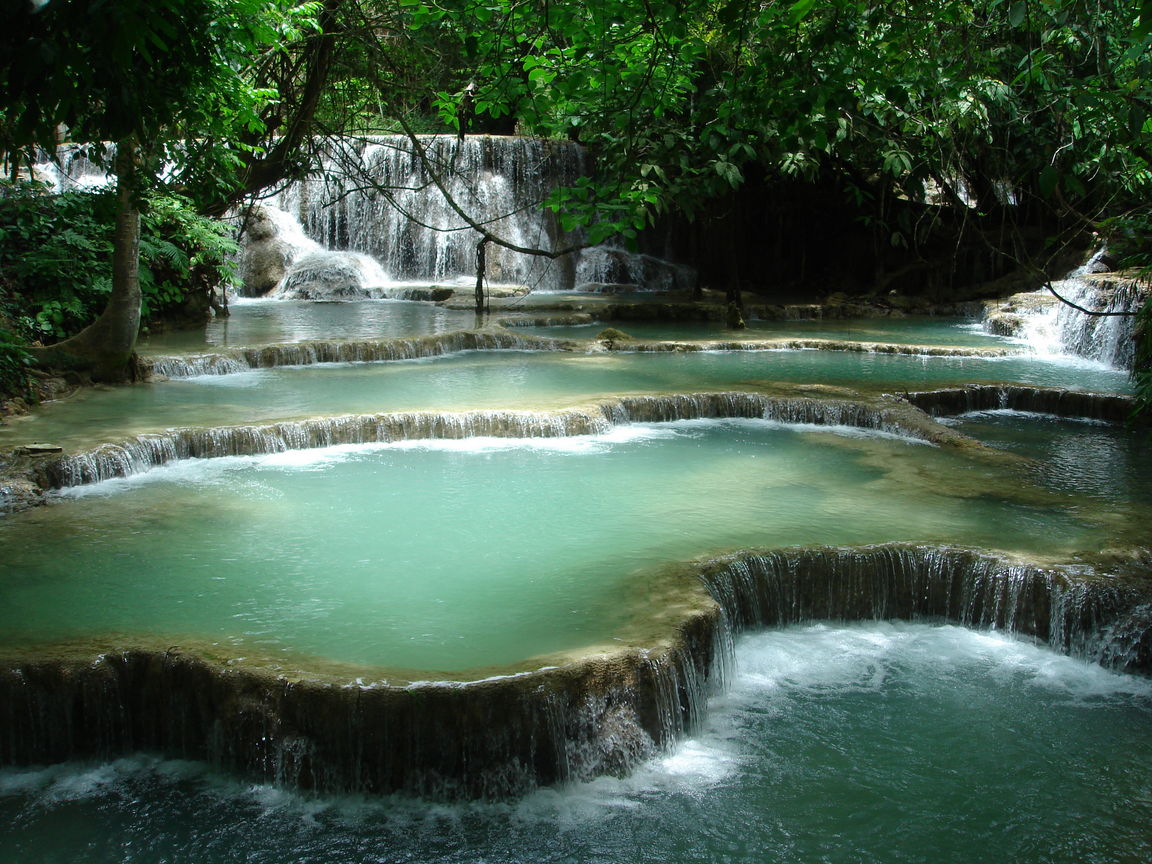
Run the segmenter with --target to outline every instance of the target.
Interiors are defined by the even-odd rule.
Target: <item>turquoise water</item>
[[[924,540],[1061,556],[1107,547],[1115,529],[1134,534],[1149,523],[1149,449],[1123,430],[1042,418],[964,417],[961,429],[993,445],[1041,460],[1014,473],[971,456],[896,440],[740,421],[663,424],[562,441],[474,441],[331,450],[181,464],[69,494],[46,508],[0,519],[0,630],[5,641],[109,633],[216,641],[234,649],[458,670],[608,642],[644,601],[658,565],[738,546]],[[746,635],[736,645],[738,672],[694,736],[628,776],[543,790],[516,801],[445,805],[403,798],[371,799],[300,794],[217,774],[207,766],[139,754],[119,760],[0,771],[0,862],[174,862],[693,862],[1132,862],[1152,859],[1152,686],[994,633],[873,621],[855,626],[821,624]],[[1127,376],[1098,366],[1036,359],[927,358],[806,351],[670,355],[471,354],[405,363],[274,370],[83,393],[0,430],[0,447],[33,439],[87,444],[150,429],[387,410],[558,407],[612,394],[755,388],[770,380],[904,390],[999,380],[1126,393]],[[285,326],[283,311],[156,348],[165,351],[254,341],[416,335],[440,324],[359,323],[346,307],[317,306],[300,325]]]
[[[749,864],[1003,862],[1132,862],[1152,860],[1152,689],[1146,680],[1120,676],[999,635],[917,625],[869,623],[856,626],[813,625],[745,636],[736,646],[739,669],[728,694],[712,702],[709,720],[694,736],[630,776],[540,791],[516,802],[437,805],[403,798],[373,799],[300,795],[215,774],[205,766],[139,756],[115,762],[0,771],[0,859],[13,864],[175,864],[401,862],[428,864],[558,862],[725,862]]]
[[[616,394],[755,389],[773,382],[815,383],[899,392],[977,382],[1000,382],[1060,386],[1110,392],[1127,392],[1131,386],[1127,374],[1091,363],[1075,364],[1030,357],[987,359],[925,357],[844,352],[800,351],[621,354],[578,354],[503,351],[466,353],[417,361],[282,368],[123,387],[86,390],[0,428],[0,448],[39,440],[77,447],[178,426],[219,426],[321,415],[416,410],[452,411],[485,408],[547,409],[570,406]]]
[[[1015,340],[989,334],[970,319],[945,317],[790,320],[748,320],[746,329],[732,330],[719,321],[681,322],[659,322],[637,321],[600,322],[586,325],[517,328],[517,332],[569,339],[592,339],[606,327],[614,327],[639,340],[743,340],[789,338],[805,338],[936,346],[995,347],[1015,344]]]
[[[607,435],[545,440],[474,439],[290,452],[273,456],[184,461],[140,477],[78,490],[51,507],[0,519],[0,631],[8,640],[161,633],[168,639],[227,640],[237,653],[289,651],[347,662],[444,671],[513,663],[542,654],[603,646],[648,602],[643,575],[659,565],[745,547],[888,542],[943,542],[1054,555],[1099,547],[1102,535],[1070,499],[1014,501],[1015,485],[1003,472],[948,450],[859,432],[736,420],[679,422],[620,428]]]
[[[320,340],[351,340],[417,336],[471,328],[475,323],[475,314],[444,309],[429,303],[404,301],[378,300],[327,303],[308,301],[260,299],[235,299],[230,306],[230,315],[212,318],[204,327],[153,334],[142,340],[139,350],[146,354],[162,354],[274,343]]]
[[[1010,411],[991,411],[965,414],[950,424],[962,432],[992,446],[1029,456],[1036,460],[1031,473],[1037,482],[1058,490],[1094,496],[1112,502],[1114,506],[1124,508],[1134,503],[1144,506],[1152,505],[1152,438],[1145,432],[1134,431],[1113,424]]]

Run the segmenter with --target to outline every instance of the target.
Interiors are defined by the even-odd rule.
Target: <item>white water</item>
[[[365,253],[377,261],[391,284],[417,283],[461,286],[476,279],[476,246],[482,235],[469,226],[469,219],[514,246],[555,252],[581,245],[581,232],[565,232],[544,204],[555,187],[571,185],[588,170],[583,152],[575,143],[518,137],[469,136],[461,140],[451,136],[421,136],[420,143],[427,156],[427,164],[405,136],[381,136],[361,141],[345,140],[329,143],[319,175],[291,185],[272,202],[301,221],[307,235],[326,249]],[[541,291],[569,290],[583,286],[597,291],[604,283],[622,283],[639,289],[660,290],[692,287],[693,273],[660,260],[606,245],[552,259],[515,252],[490,242],[487,247],[486,280],[492,284],[515,285]]]
[[[1058,299],[1045,289],[1032,293],[1034,300],[1021,314],[1023,318],[1019,338],[1038,355],[1047,358],[1069,359],[1106,368],[1131,369],[1134,361],[1134,315],[1117,313],[1136,313],[1142,302],[1142,294],[1131,284],[1094,281],[1087,275],[1077,271],[1064,280],[1053,282],[1052,287],[1056,293],[1082,309],[1110,314],[1104,315],[1090,315]]]
[[[818,624],[747,635],[737,643],[738,673],[695,735],[628,776],[538,791],[520,801],[445,805],[399,797],[313,796],[220,776],[201,764],[136,756],[110,763],[0,770],[0,859],[13,864],[135,862],[310,862],[605,862],[925,862],[1041,861],[1062,864],[1148,860],[1152,850],[1147,826],[1152,819],[1152,685],[994,634],[923,625],[868,623],[852,626]]]

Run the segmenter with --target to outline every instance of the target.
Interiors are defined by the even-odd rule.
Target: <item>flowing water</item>
[[[236,653],[288,651],[346,662],[447,671],[515,663],[537,655],[610,645],[622,625],[643,612],[646,577],[655,567],[722,549],[899,541],[948,543],[1045,555],[1068,555],[1102,545],[1112,523],[1073,498],[1022,494],[1000,465],[985,465],[951,450],[855,429],[782,425],[762,420],[705,420],[619,427],[606,434],[557,439],[468,439],[293,451],[269,456],[184,461],[137,478],[75,489],[56,505],[0,520],[0,542],[8,551],[0,565],[0,633],[17,641],[156,632],[234,644]],[[952,477],[946,488],[929,478]]]
[[[475,316],[471,313],[456,312],[422,302],[395,300],[376,300],[322,303],[298,300],[243,299],[232,300],[229,315],[211,318],[204,328],[163,332],[148,336],[138,348],[144,354],[163,354],[275,343],[288,343],[312,340],[373,339],[408,337],[459,330],[472,326]]]
[[[563,339],[590,339],[611,325],[638,340],[699,340],[704,339],[745,340],[784,338],[804,338],[918,345],[932,345],[976,347],[1014,345],[1017,340],[990,334],[968,319],[941,317],[913,317],[894,319],[873,318],[865,319],[749,320],[745,329],[731,330],[721,321],[679,322],[622,321],[574,325],[536,326],[523,328],[523,332]]]
[[[444,805],[403,798],[373,799],[299,794],[220,775],[200,764],[143,757],[0,772],[0,859],[15,864],[209,864],[244,861],[260,864],[344,862],[643,862],[879,862],[1137,862],[1152,858],[1152,689],[1146,680],[1116,674],[1001,635],[922,625],[869,623],[853,626],[810,625],[744,636],[737,644],[738,670],[726,695],[713,700],[707,722],[692,737],[628,777],[544,790],[517,801]]]
[[[709,390],[757,390],[776,382],[817,383],[880,392],[898,392],[979,382],[1064,386],[1104,392],[1127,392],[1131,388],[1127,374],[1092,363],[1062,363],[1030,357],[931,357],[808,350],[804,351],[576,354],[507,351],[471,353],[409,361],[267,369],[118,388],[90,389],[0,427],[0,448],[41,440],[73,448],[179,426],[218,426],[322,415],[416,410],[519,409],[545,410],[572,406],[623,393],[670,393]]]
[[[137,476],[64,491],[48,507],[0,519],[0,645],[78,638],[214,642],[226,652],[452,671],[541,662],[614,644],[652,605],[668,563],[739,548],[902,541],[957,544],[1063,561],[1116,544],[1147,544],[1152,470],[1148,446],[1120,428],[994,412],[960,418],[957,428],[1019,459],[848,429],[729,420],[619,425],[589,436],[398,442],[174,463]],[[796,626],[740,636],[728,685],[691,736],[627,776],[540,790],[519,800],[451,805],[397,797],[368,799],[304,794],[220,775],[207,766],[139,754],[119,760],[0,770],[0,861],[27,862],[421,861],[1122,862],[1152,859],[1152,686],[998,633],[888,622]],[[0,429],[0,447],[47,439],[74,449],[176,426],[210,427],[336,414],[484,409],[546,411],[619,395],[734,390],[771,392],[780,383],[896,393],[988,381],[1130,393],[1115,328],[1097,326],[1074,337],[1091,360],[1063,356],[939,357],[806,350],[679,353],[466,353],[420,360],[253,370],[81,393]],[[475,238],[465,231],[417,237],[380,195],[348,196],[329,208],[325,182],[427,187],[420,169],[395,139],[376,139],[328,154],[328,178],[294,186],[280,199],[327,248],[371,252],[392,279],[455,279],[471,270]],[[220,351],[254,343],[406,338],[472,327],[471,316],[394,300],[319,305],[261,300],[194,333],[155,335],[149,353]],[[532,208],[549,189],[542,172],[569,183],[584,170],[577,147],[471,138],[430,144],[458,198],[497,217]],[[738,335],[713,325],[623,324],[637,338],[818,338],[940,346],[1003,346],[1003,341],[947,320],[757,322]],[[587,282],[672,288],[685,274],[602,247],[560,266],[491,255],[488,278],[553,290]],[[499,226],[529,246],[567,243],[549,220],[515,218]],[[454,220],[435,197],[411,196],[403,206],[431,222]],[[537,329],[541,335],[589,339],[603,326]]]

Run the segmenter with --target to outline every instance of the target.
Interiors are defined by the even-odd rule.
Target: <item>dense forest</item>
[[[1152,4],[1141,0],[923,0],[919,2],[692,0],[635,3],[630,0],[316,0],[4,0],[6,26],[0,38],[0,156],[8,178],[0,188],[0,388],[19,391],[33,366],[77,370],[100,380],[124,378],[141,322],[206,314],[209,290],[230,276],[231,231],[217,220],[262,191],[316,170],[318,153],[329,136],[444,134],[518,134],[580,142],[595,171],[541,203],[593,243],[612,238],[681,258],[697,268],[703,281],[739,302],[743,292],[915,291],[949,292],[1018,272],[1040,285],[1102,239],[1122,266],[1146,266],[1152,180]],[[65,141],[86,142],[116,180],[109,189],[56,195],[29,180],[31,165]]]

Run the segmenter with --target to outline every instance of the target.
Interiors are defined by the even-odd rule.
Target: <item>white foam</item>
[[[156,781],[174,787],[193,780],[206,792],[229,807],[254,805],[264,816],[309,826],[321,821],[419,832],[455,830],[471,819],[509,819],[525,825],[545,823],[565,829],[591,825],[615,813],[640,812],[656,797],[677,796],[700,799],[741,779],[745,767],[761,757],[750,752],[749,730],[764,726],[761,717],[789,710],[789,701],[798,695],[808,700],[856,692],[881,697],[891,676],[950,686],[949,678],[985,680],[1023,698],[1068,704],[1088,709],[1102,704],[1141,705],[1152,711],[1152,681],[1112,672],[1000,633],[972,631],[953,626],[870,622],[854,625],[813,624],[744,635],[736,643],[738,669],[728,693],[710,700],[710,713],[697,733],[623,778],[606,777],[537,791],[517,801],[438,804],[406,797],[318,796],[289,791],[270,784],[250,784],[197,763],[137,756],[102,764],[69,763],[48,768],[0,769],[0,795],[26,796],[48,806],[67,801],[105,798]],[[820,710],[810,705],[799,710]]]

